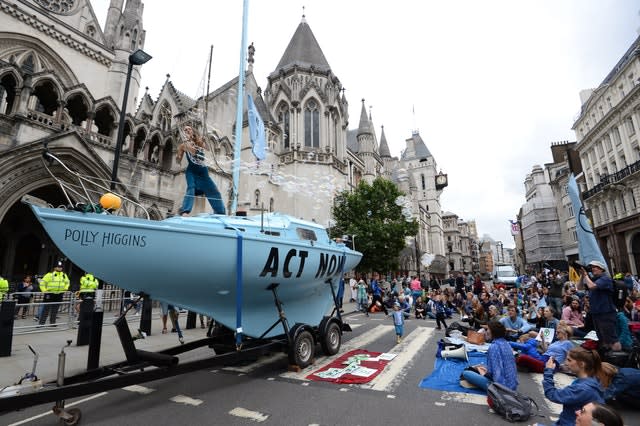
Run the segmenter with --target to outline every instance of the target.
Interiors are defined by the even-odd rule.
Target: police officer
[[[78,294],[79,300],[84,300],[88,298],[91,298],[95,299],[95,291],[98,287],[99,283],[98,279],[89,273],[85,273],[85,275],[81,277],[80,282],[80,288]],[[80,304],[78,303],[76,306],[76,311],[79,311]]]
[[[0,302],[4,300],[5,296],[9,291],[9,282],[1,276],[0,277]]]
[[[45,293],[44,298],[44,303],[45,303],[43,312],[39,319],[39,324],[44,325],[46,321],[47,315],[50,315],[50,324],[55,324],[58,310],[63,298],[63,294],[69,289],[70,282],[67,274],[63,272],[63,261],[58,261],[54,266],[54,270],[46,274],[40,282],[40,290]]]

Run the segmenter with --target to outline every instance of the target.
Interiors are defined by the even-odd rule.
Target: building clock
[[[35,2],[49,11],[54,13],[61,14],[66,14],[70,12],[75,8],[76,4],[76,0],[35,0]]]
[[[440,188],[443,187],[447,186],[448,182],[447,175],[443,174],[440,174],[435,177],[436,182],[436,186]]]

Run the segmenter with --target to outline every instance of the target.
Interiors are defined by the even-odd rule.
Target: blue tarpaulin
[[[462,387],[459,383],[461,373],[467,366],[481,364],[486,365],[487,358],[486,353],[474,351],[468,353],[469,362],[462,359],[451,359],[436,358],[434,368],[431,374],[426,377],[420,382],[419,387],[423,388],[454,392],[459,392],[479,394],[485,394],[485,391],[478,389],[469,389]]]

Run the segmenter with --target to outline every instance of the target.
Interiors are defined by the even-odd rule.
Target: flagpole
[[[243,12],[242,33],[240,53],[239,78],[238,80],[237,101],[234,154],[233,169],[233,188],[231,211],[231,215],[235,215],[237,210],[238,198],[241,148],[242,144],[243,112],[244,86],[245,76],[245,68],[247,44],[246,40],[247,36],[248,8],[249,0],[243,0]]]
[[[240,160],[242,140],[243,114],[243,106],[245,74],[244,69],[246,58],[246,50],[247,45],[246,41],[248,14],[248,0],[243,0],[243,12],[242,35],[240,53],[239,78],[238,79],[235,136],[235,143],[233,169],[233,194],[231,210],[231,214],[235,215],[237,211],[239,179]],[[242,264],[243,243],[242,236],[237,230],[237,259],[236,290],[236,328],[235,339],[237,348],[241,347],[243,330],[242,325],[243,287]]]

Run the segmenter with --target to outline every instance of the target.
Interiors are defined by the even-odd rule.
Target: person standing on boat
[[[70,281],[66,273],[63,272],[63,261],[58,261],[54,266],[53,272],[46,273],[40,282],[40,290],[44,293],[44,308],[42,313],[39,318],[39,325],[44,325],[47,317],[50,313],[50,324],[53,325],[56,323],[56,319],[57,313],[63,298],[64,293],[69,289]]]
[[[227,214],[219,190],[209,175],[208,168],[204,163],[205,159],[204,153],[205,145],[203,140],[196,133],[193,128],[187,125],[183,129],[186,138],[178,148],[176,155],[176,161],[180,163],[186,151],[188,165],[185,172],[185,176],[187,183],[187,188],[182,205],[179,212],[183,216],[187,216],[192,210],[196,194],[204,194],[209,202],[215,214]]]

